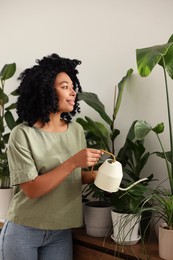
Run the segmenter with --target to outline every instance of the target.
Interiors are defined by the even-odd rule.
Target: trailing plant
[[[8,188],[10,185],[9,170],[7,158],[7,145],[10,133],[10,132],[17,123],[17,121],[15,121],[14,117],[11,111],[15,108],[16,108],[16,104],[15,103],[9,104],[9,96],[11,95],[15,96],[17,95],[17,91],[12,91],[8,96],[5,90],[5,82],[13,76],[16,71],[16,66],[15,62],[10,64],[5,64],[2,69],[0,73],[0,83],[1,81],[0,88],[0,188]]]
[[[170,201],[166,199],[167,200],[162,199],[163,194],[164,192],[167,198],[169,193],[170,199],[173,194],[173,141],[172,124],[171,119],[172,119],[170,106],[170,102],[168,82],[168,76],[173,80],[173,34],[169,39],[167,43],[162,45],[156,45],[151,47],[139,49],[136,50],[137,67],[139,72],[140,76],[145,77],[149,76],[156,65],[160,65],[163,70],[164,85],[166,98],[167,110],[168,123],[169,131],[169,138],[170,150],[166,152],[163,143],[159,135],[164,132],[164,123],[160,123],[153,128],[148,122],[141,120],[135,123],[135,135],[138,140],[142,140],[151,132],[155,133],[161,148],[161,152],[156,152],[157,155],[165,160],[167,173],[167,177],[169,181],[170,191],[163,192],[162,190],[159,194],[157,190],[156,193],[155,198],[160,206],[162,212],[160,215],[164,216],[167,224],[171,229],[173,225],[172,207],[167,207]]]

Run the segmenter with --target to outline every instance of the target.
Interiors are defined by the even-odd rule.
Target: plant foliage
[[[0,187],[3,188],[7,188],[10,186],[9,177],[9,170],[7,158],[7,145],[10,133],[9,131],[13,129],[13,128],[17,123],[11,111],[16,108],[16,104],[15,103],[9,104],[9,96],[11,95],[15,96],[17,95],[17,91],[12,91],[8,96],[5,90],[5,82],[13,76],[16,71],[16,66],[15,62],[10,64],[5,64],[2,69],[0,73],[0,83],[1,81],[0,88]]]
[[[106,112],[106,110],[104,105],[95,93],[87,92],[79,93],[79,100],[83,101],[92,108],[99,114],[101,118],[105,123],[97,122],[86,116],[85,115],[85,119],[81,118],[77,118],[77,122],[81,124],[85,130],[88,147],[96,148],[106,150],[111,153],[115,155],[115,141],[116,137],[121,133],[115,126],[115,120],[117,116],[120,106],[122,98],[124,88],[127,81],[133,72],[133,70],[129,69],[126,74],[115,88],[115,90],[112,119]],[[133,122],[127,135],[125,142],[123,146],[120,150],[116,157],[118,161],[122,163],[124,173],[126,173],[126,177],[123,178],[123,186],[126,187],[136,181],[140,179],[140,174],[143,168],[147,162],[150,155],[150,153],[145,152],[144,142],[142,141],[135,140],[134,127],[135,122]],[[96,187],[94,183],[91,184],[84,189],[85,193],[84,192],[85,199],[88,195],[92,195],[92,197],[102,200],[111,199],[113,205],[118,211],[131,212],[137,211],[137,204],[140,211],[139,204],[144,199],[144,195],[148,182],[152,180],[153,176],[154,175],[150,175],[147,182],[141,184],[136,186],[132,189],[127,192],[123,192],[119,191],[115,193],[111,194],[111,198],[104,192]],[[118,95],[116,92],[118,89]],[[117,203],[118,200],[121,203]],[[103,158],[100,162],[102,163]],[[104,196],[106,195],[106,199]]]
[[[140,121],[136,122],[135,129],[135,135],[137,139],[141,140],[145,138],[152,131],[156,136],[158,140],[161,147],[161,152],[155,152],[158,156],[165,159],[167,172],[170,186],[170,192],[169,194],[171,199],[163,200],[161,192],[159,195],[157,191],[155,198],[159,204],[165,220],[169,227],[173,226],[173,218],[171,210],[172,210],[172,206],[168,203],[172,200],[173,190],[173,143],[172,124],[171,119],[172,119],[170,107],[170,101],[168,83],[168,79],[167,81],[168,76],[173,80],[173,34],[171,36],[166,44],[152,46],[147,48],[137,49],[136,52],[137,65],[140,76],[145,77],[149,76],[157,64],[161,66],[163,70],[164,84],[167,107],[168,126],[169,128],[169,135],[170,151],[165,151],[164,146],[160,137],[160,135],[164,130],[164,125],[165,124],[161,123],[153,127],[146,121]]]

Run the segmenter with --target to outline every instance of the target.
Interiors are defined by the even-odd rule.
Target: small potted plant
[[[123,244],[124,243],[135,244],[141,237],[145,237],[145,233],[149,230],[149,227],[151,219],[151,213],[150,209],[151,205],[150,200],[150,196],[151,192],[148,186],[149,182],[153,181],[153,174],[149,174],[145,182],[140,183],[125,192],[121,190],[119,190],[111,195],[111,203],[113,207],[112,216],[115,228],[114,236],[116,237],[118,230],[118,221],[120,224],[120,218],[123,228],[126,226],[131,226],[129,229],[126,227],[127,231],[128,232],[124,232],[121,238],[119,234],[119,243]],[[126,138],[124,145],[120,150],[117,155],[117,160],[122,163],[124,174],[123,180],[121,186],[125,188],[131,185],[135,182],[140,180],[142,171],[147,163],[149,158],[151,155],[150,153],[145,151],[144,140],[140,141],[135,139],[134,134],[134,126],[136,122],[135,120],[131,126]],[[136,228],[133,227],[135,223]]]
[[[16,107],[15,103],[9,104],[9,96],[11,95],[15,96],[17,95],[17,91],[16,90],[12,92],[8,95],[5,91],[5,82],[13,76],[16,70],[16,66],[15,62],[10,64],[5,64],[2,69],[0,73],[0,82],[1,80],[0,89],[0,217],[1,221],[3,221],[6,215],[8,208],[12,195],[12,190],[10,187],[10,180],[8,163],[7,158],[7,145],[9,137],[10,131],[17,123],[14,118],[14,117],[11,111],[12,110]]]
[[[167,113],[168,119],[169,135],[170,151],[165,151],[160,135],[164,129],[164,125],[165,124],[161,123],[152,128],[151,125],[145,121],[139,120],[141,121],[136,122],[135,129],[135,135],[138,140],[142,140],[151,132],[155,134],[158,140],[161,147],[161,152],[157,152],[156,155],[164,159],[166,164],[166,178],[168,178],[170,187],[166,189],[160,186],[152,195],[155,201],[155,208],[153,208],[158,217],[162,219],[164,223],[159,227],[159,253],[162,258],[167,259],[172,259],[173,230],[173,146],[172,119],[170,105],[170,101],[168,83],[168,76],[173,80],[173,34],[166,44],[153,46],[136,50],[137,65],[139,73],[142,77],[146,77],[150,75],[153,69],[157,64],[160,65],[163,70],[164,84],[167,106]]]

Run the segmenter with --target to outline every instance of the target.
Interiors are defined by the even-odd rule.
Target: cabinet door
[[[93,250],[95,249],[88,248],[84,246],[78,245],[74,245],[74,255],[73,260],[101,260],[99,259],[104,260],[122,260],[122,258],[116,257],[99,251]]]

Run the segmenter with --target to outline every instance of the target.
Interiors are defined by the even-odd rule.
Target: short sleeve
[[[29,142],[28,144],[26,133],[23,132],[22,129],[13,129],[10,136],[7,153],[10,172],[10,181],[12,186],[29,181],[33,180],[34,179],[38,176],[38,172],[36,168],[34,160],[33,160],[31,152],[29,148]]]

